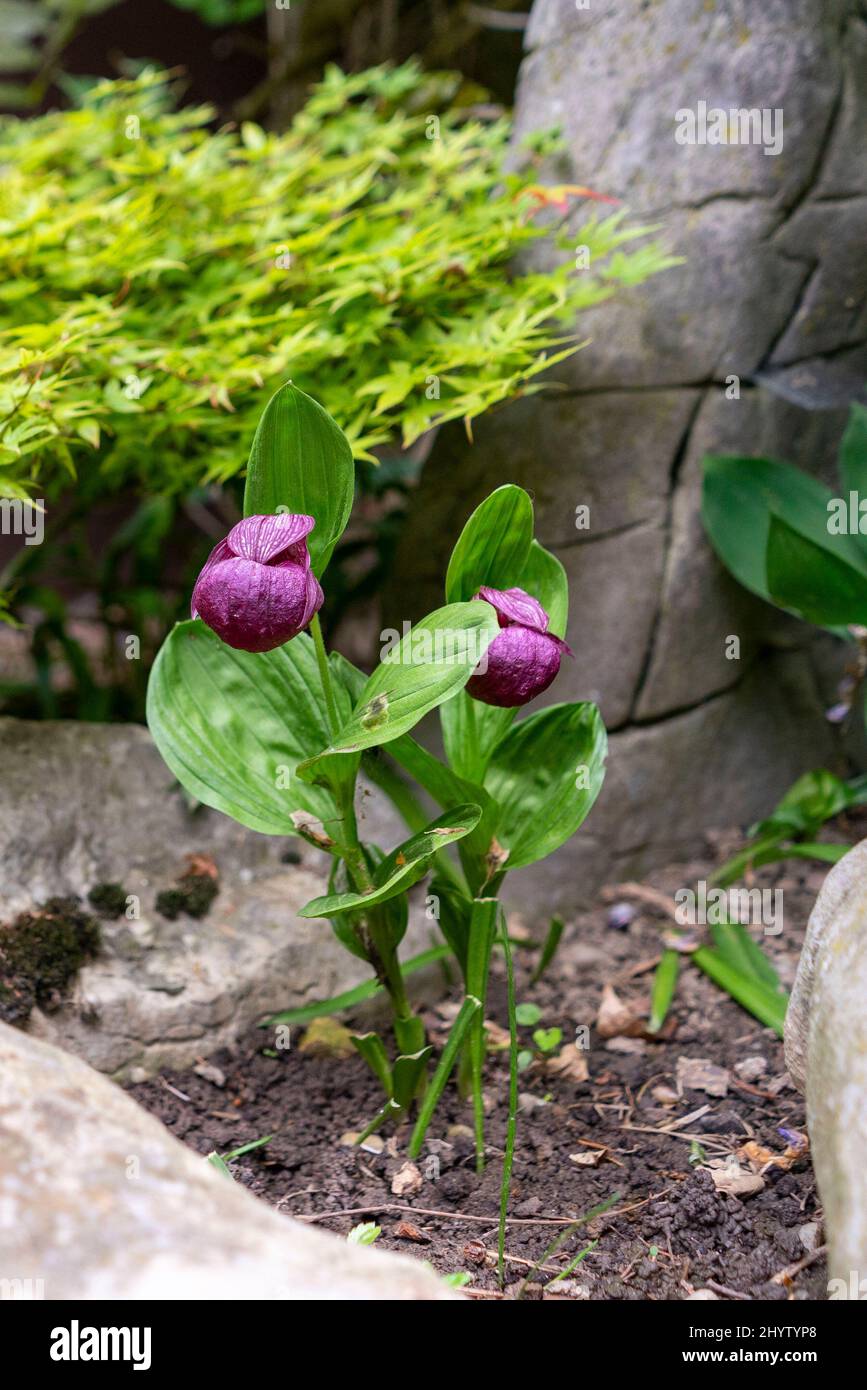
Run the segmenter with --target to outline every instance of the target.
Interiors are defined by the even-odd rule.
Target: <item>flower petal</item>
[[[548,688],[558,673],[565,643],[549,634],[518,624],[505,626],[489,645],[485,657],[467,683],[466,690],[469,695],[486,704],[510,708],[524,705]]]
[[[191,596],[191,617],[194,619],[198,617],[197,596],[205,577],[214,566],[231,557],[232,553],[227,538],[223,538],[213,549],[199,574]]]
[[[232,554],[267,565],[284,558],[285,552],[305,539],[315,525],[315,518],[303,514],[280,513],[273,515],[256,515],[245,518],[233,527],[227,538]]]
[[[300,566],[269,566],[239,557],[231,557],[212,567],[195,588],[199,616],[228,646],[252,652],[268,651],[292,639],[307,625],[322,601],[322,591],[314,577]]]
[[[492,605],[497,612],[501,628],[516,623],[540,633],[547,632],[549,618],[541,604],[523,590],[516,587],[503,591],[484,586],[477,591],[473,598],[485,600]]]

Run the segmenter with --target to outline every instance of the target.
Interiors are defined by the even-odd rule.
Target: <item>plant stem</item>
[[[313,616],[310,625],[310,629],[313,640],[320,679],[326,704],[327,715],[330,733],[332,738],[338,733],[339,723],[331,680],[331,676],[318,613]]]
[[[490,964],[490,957],[500,904],[495,898],[475,899],[473,904],[469,935],[466,986],[468,994],[479,999],[481,1006],[471,1025],[467,1045],[472,1082],[476,1155],[476,1172],[482,1172],[484,1168],[485,1149],[482,1081],[485,1050],[484,1013]]]
[[[510,1074],[508,1122],[502,1173],[498,1238],[498,1277],[501,1290],[504,1286],[504,1255],[506,1222],[516,1135],[518,1096],[518,1070],[517,1066],[518,1046],[514,972],[505,914],[501,913],[501,936],[507,972],[508,994],[508,1011],[510,1038]]]

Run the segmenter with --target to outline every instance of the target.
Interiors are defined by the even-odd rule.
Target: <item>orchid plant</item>
[[[157,657],[148,688],[148,723],[161,755],[185,789],[199,800],[260,833],[299,836],[322,852],[329,890],[304,906],[301,916],[328,921],[342,945],[368,965],[392,1004],[396,1058],[375,1032],[356,1036],[355,1045],[384,1087],[385,1102],[364,1133],[419,1106],[409,1152],[417,1155],[439,1097],[456,1063],[474,1096],[478,1165],[485,1160],[481,1083],[485,1046],[483,1018],[490,961],[497,933],[509,951],[499,896],[506,872],[538,862],[564,843],[584,822],[605,776],[606,732],[592,703],[556,703],[515,722],[518,710],[552,684],[566,655],[567,583],[562,564],[534,539],[532,499],[516,485],[500,486],[475,510],[458,538],[446,574],[445,603],[393,643],[368,677],[337,652],[326,652],[317,613],[324,599],[320,582],[353,506],[354,468],[351,445],[322,407],[288,382],[269,402],[257,428],[248,465],[243,518],[214,549],[192,590],[192,619],[175,626]],[[408,922],[408,891],[430,872],[429,896],[447,947],[460,968],[466,995],[434,1072],[428,1077],[432,1048],[409,998],[399,952]],[[360,770],[394,802],[410,835],[388,851],[361,840],[356,813],[356,788]],[[438,707],[446,760],[435,757],[410,732]],[[419,792],[440,809],[432,820]]]

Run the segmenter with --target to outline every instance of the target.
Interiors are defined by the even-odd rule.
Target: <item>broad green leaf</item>
[[[434,855],[441,849],[468,834],[477,824],[481,814],[480,807],[473,805],[459,805],[431,822],[425,829],[404,842],[383,859],[373,872],[374,891],[366,894],[354,892],[327,895],[311,900],[298,914],[304,918],[331,918],[347,912],[364,911],[405,891],[421,878]]]
[[[553,852],[577,830],[591,809],[602,786],[608,737],[597,707],[589,702],[553,705],[517,723],[495,748],[484,784],[500,808],[498,839],[509,854],[506,867],[511,869],[529,865]]]
[[[509,730],[517,714],[517,709],[495,707],[473,699],[463,690],[439,708],[444,747],[449,763],[455,773],[473,782],[483,782],[493,749]]]
[[[184,788],[199,800],[254,830],[281,835],[297,833],[291,814],[300,810],[323,821],[327,832],[337,812],[329,792],[302,783],[295,774],[297,763],[328,737],[312,641],[305,633],[269,653],[251,654],[228,647],[200,619],[177,624],[159,651],[150,676],[147,695],[147,722],[162,757]]]
[[[855,491],[859,496],[859,500],[867,500],[867,407],[856,403],[851,406],[849,420],[841,442],[838,461],[838,466],[844,493]]]
[[[522,489],[509,483],[498,488],[479,505],[467,521],[451,555],[446,576],[446,597],[449,604],[471,599],[481,585],[504,589],[518,584],[525,565],[533,535],[533,508],[529,495]]]
[[[817,769],[801,775],[780,800],[769,817],[750,829],[751,837],[768,835],[775,832],[790,834],[814,834],[823,824],[856,801],[857,793],[851,784],[825,769]]]
[[[568,618],[568,582],[565,570],[560,560],[534,539],[531,545],[518,585],[538,600],[549,616],[549,629],[555,636],[565,637]]]
[[[828,531],[830,492],[824,485],[794,466],[766,459],[710,455],[703,460],[704,475],[702,512],[705,528],[720,559],[741,584],[762,597],[776,602],[768,589],[766,559],[772,512],[801,536],[856,568],[867,580],[867,557],[851,536],[832,536]]]
[[[484,857],[496,832],[497,808],[492,799],[482,786],[460,777],[415,740],[407,734],[389,744],[389,753],[443,809],[461,802],[479,805],[482,813],[478,824],[462,843],[462,847],[466,847],[479,856]]]
[[[766,560],[768,593],[775,603],[793,611],[806,620],[822,626],[842,626],[867,623],[867,575],[850,564],[848,548],[837,555],[801,534],[780,518],[772,514],[768,534]]]
[[[280,510],[314,516],[317,524],[307,539],[313,570],[320,577],[347,522],[353,504],[355,473],[351,446],[335,422],[317,402],[288,382],[277,391],[267,405],[256,430],[248,464],[244,500],[244,516],[275,513]]]
[[[424,715],[462,689],[499,629],[495,611],[490,604],[479,601],[448,605],[433,612],[396,643],[366,682],[356,709],[334,739],[329,752],[355,751],[387,743],[411,729]]]

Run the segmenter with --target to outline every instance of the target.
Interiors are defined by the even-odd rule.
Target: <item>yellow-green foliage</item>
[[[77,110],[0,122],[0,496],[50,495],[74,474],[85,497],[128,483],[146,492],[181,490],[241,473],[256,421],[270,392],[289,377],[320,400],[345,429],[359,459],[390,439],[410,443],[437,421],[476,415],[526,387],[533,375],[575,347],[551,322],[574,324],[576,311],[665,265],[661,251],[645,239],[634,253],[619,248],[646,229],[624,227],[620,215],[590,218],[557,252],[555,268],[540,274],[509,270],[516,252],[546,233],[534,218],[540,202],[532,157],[522,173],[503,172],[510,125],[483,122],[447,105],[455,84],[408,65],[347,76],[332,68],[286,135],[270,134],[252,125],[212,132],[208,109],[175,109],[164,73],[99,85]],[[590,268],[575,272],[574,245],[590,248]]]

